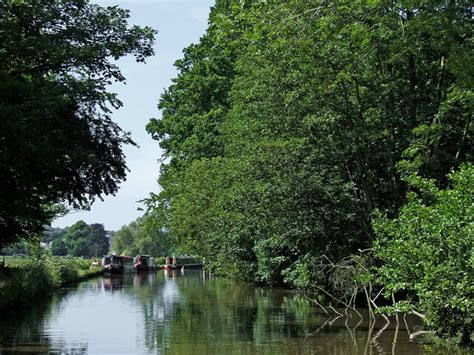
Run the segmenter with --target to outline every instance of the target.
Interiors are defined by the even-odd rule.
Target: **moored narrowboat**
[[[134,262],[134,266],[137,272],[138,271],[149,271],[156,270],[156,266],[154,258],[148,255],[139,255],[135,257]]]
[[[102,260],[103,273],[117,274],[128,273],[134,272],[134,267],[132,258],[128,256],[121,256],[112,255],[108,256],[104,256]]]
[[[166,263],[163,267],[163,269],[167,270],[182,269],[182,268],[189,269],[189,268],[198,269],[203,267],[203,265],[201,261],[195,257],[189,256],[179,256],[177,257],[167,257],[166,259]]]

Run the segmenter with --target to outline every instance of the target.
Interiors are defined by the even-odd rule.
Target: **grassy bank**
[[[91,260],[76,258],[50,257],[44,256],[38,260],[15,258],[8,258],[6,261],[6,266],[0,270],[0,312],[16,311],[17,308],[33,302],[42,297],[49,294],[58,288],[66,284],[75,282],[100,274],[101,268],[96,268],[90,269]]]

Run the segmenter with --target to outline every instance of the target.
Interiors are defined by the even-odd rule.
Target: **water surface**
[[[302,296],[290,291],[255,287],[254,285],[207,277],[202,271],[161,271],[154,273],[97,278],[82,283],[45,302],[38,304],[11,318],[2,318],[0,324],[0,353],[103,354],[121,353],[134,354],[342,354],[448,354],[454,352],[421,342],[420,337],[414,342],[409,342],[409,335],[422,328],[416,319],[399,317],[398,325],[394,318],[388,326],[381,317],[374,323],[350,313],[348,317],[333,314],[329,315]]]

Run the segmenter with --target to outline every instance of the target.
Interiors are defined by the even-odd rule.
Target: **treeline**
[[[473,142],[472,115],[473,53],[471,4],[467,1],[295,1],[243,1],[219,0],[211,11],[208,29],[198,43],[185,48],[183,58],[175,62],[179,74],[158,102],[163,114],[160,119],[152,119],[146,128],[163,148],[167,163],[162,165],[159,181],[163,191],[148,200],[150,217],[169,234],[172,241],[182,252],[201,255],[214,272],[274,284],[285,284],[307,290],[337,290],[340,285],[327,265],[355,256],[364,263],[354,277],[360,290],[384,291],[384,295],[393,302],[392,311],[416,309],[425,313],[427,322],[442,336],[462,335],[462,341],[468,342],[473,326],[472,252],[474,243],[472,229]]]
[[[36,238],[31,240],[19,242],[0,249],[2,255],[30,255],[35,253],[39,247],[49,250],[52,255],[57,256],[96,257],[104,255],[109,252],[109,240],[115,233],[110,231],[106,231],[103,224],[93,224],[89,225],[81,220],[71,226],[64,228],[54,228],[46,226],[43,232]]]

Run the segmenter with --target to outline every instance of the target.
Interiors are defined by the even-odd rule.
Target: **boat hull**
[[[139,272],[144,272],[155,271],[156,269],[155,267],[151,267],[139,265],[135,266],[136,271]]]
[[[188,269],[201,269],[203,268],[203,264],[201,263],[197,264],[167,264],[163,265],[163,269],[166,270],[170,270],[183,269],[181,268]]]
[[[120,256],[113,255],[109,256],[104,256],[102,263],[103,269],[103,273],[108,274],[121,274],[130,273],[134,272],[133,259],[127,256]]]
[[[178,269],[178,266],[176,265],[169,264],[165,264],[164,266],[163,264],[163,269],[166,270],[173,270]]]
[[[103,271],[104,274],[123,274],[124,272],[125,271],[121,268],[104,268]]]
[[[137,272],[153,271],[156,270],[156,265],[153,257],[146,255],[139,255],[135,257],[134,262],[134,267]]]

